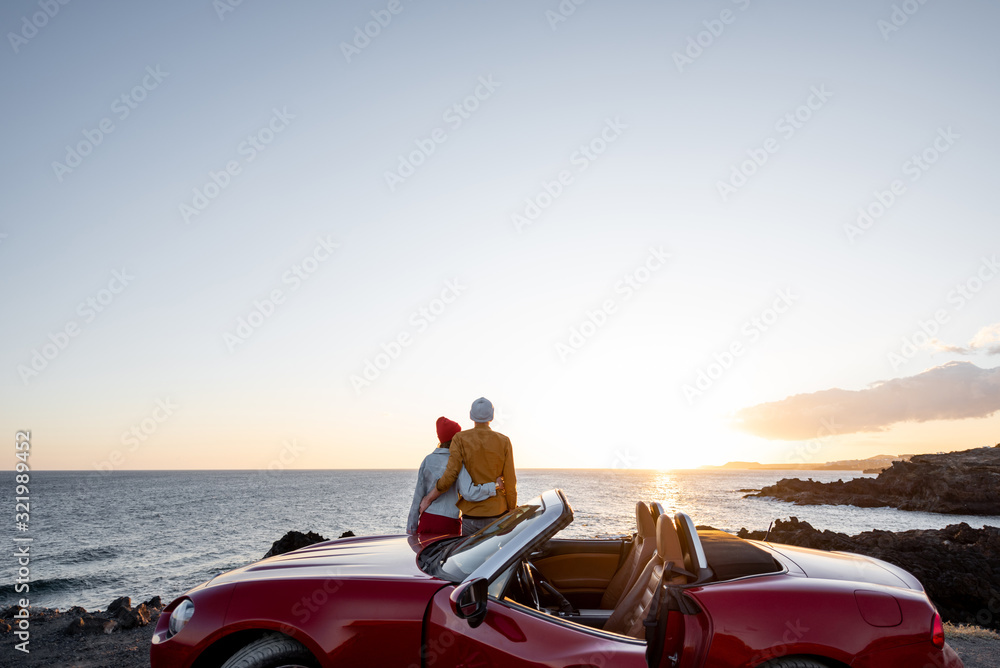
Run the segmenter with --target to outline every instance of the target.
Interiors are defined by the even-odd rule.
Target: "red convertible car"
[[[440,536],[420,540],[411,536],[363,537],[324,542],[219,575],[171,602],[159,619],[151,645],[152,668],[282,668],[543,666],[653,668],[711,666],[786,668],[962,668],[961,660],[945,642],[941,620],[919,582],[906,571],[876,559],[739,539],[721,531],[697,529],[684,513],[667,514],[660,504],[637,503],[637,532],[631,539],[607,540],[558,539],[555,535],[572,521],[572,510],[562,490],[551,490],[518,507],[472,537]]]

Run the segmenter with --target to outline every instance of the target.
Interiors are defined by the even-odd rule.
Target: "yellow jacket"
[[[497,495],[478,502],[461,499],[456,506],[469,517],[489,517],[503,514],[517,505],[516,480],[511,443],[508,437],[492,430],[487,423],[476,423],[474,428],[460,432],[452,438],[448,462],[444,472],[437,482],[436,489],[444,493],[455,483],[463,463],[471,477],[474,484],[493,482],[500,475],[504,476],[505,495]]]

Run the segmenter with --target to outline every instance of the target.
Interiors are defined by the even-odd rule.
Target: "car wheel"
[[[823,664],[808,658],[800,658],[791,657],[773,660],[766,663],[760,668],[828,668]]]
[[[318,664],[308,649],[293,639],[283,635],[267,636],[247,645],[238,651],[223,664],[221,668],[319,668]]]

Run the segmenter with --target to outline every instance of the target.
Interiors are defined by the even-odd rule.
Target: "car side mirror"
[[[467,620],[471,628],[477,628],[486,617],[488,597],[488,584],[486,578],[477,578],[461,584],[453,591],[449,598],[452,609],[457,617]]]

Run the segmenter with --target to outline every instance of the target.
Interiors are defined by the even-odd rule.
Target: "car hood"
[[[257,580],[301,578],[435,579],[418,569],[416,558],[422,546],[409,536],[385,536],[342,539],[320,543],[254,563],[217,576],[209,582],[209,586]]]
[[[923,592],[923,586],[912,574],[896,566],[875,558],[846,552],[833,552],[788,545],[750,541],[771,552],[787,567],[790,573],[804,575],[810,578],[849,581],[905,588]]]

